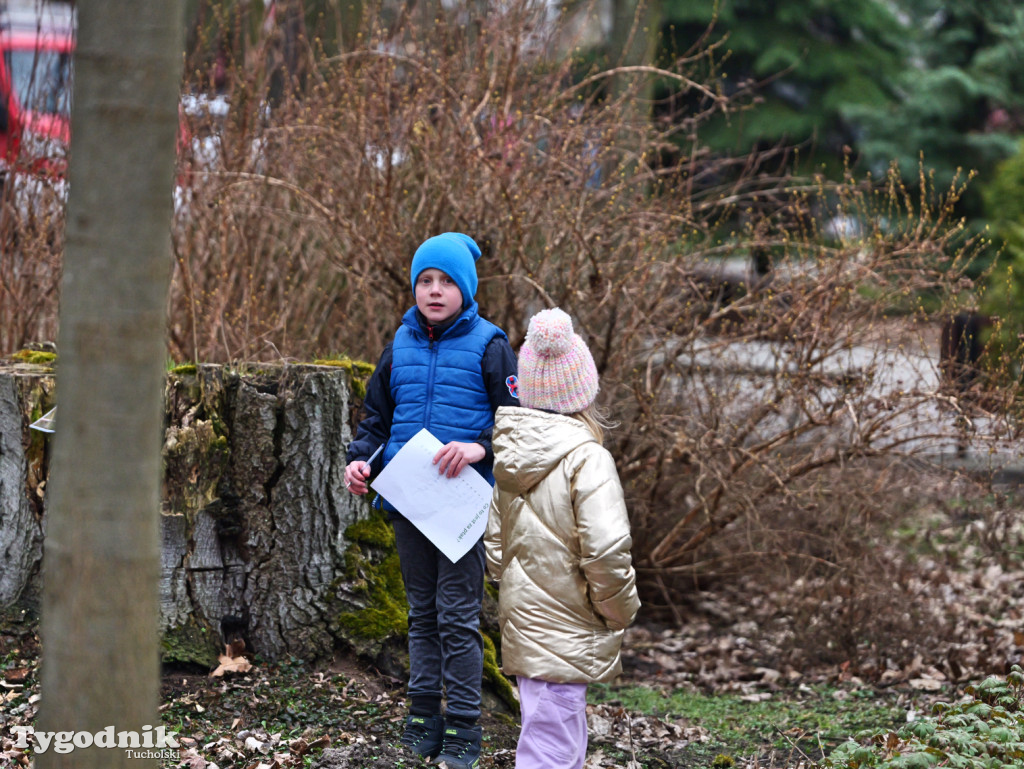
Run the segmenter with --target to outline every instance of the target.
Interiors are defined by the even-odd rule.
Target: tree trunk
[[[46,456],[47,442],[43,433],[25,430],[29,421],[42,415],[52,400],[54,379],[37,366],[12,366],[0,378],[0,607],[7,607],[18,601],[29,607],[39,602],[39,574],[43,545],[43,515],[47,460]]]
[[[145,4],[127,0],[95,0],[79,5],[66,240],[60,307],[60,430],[54,439],[53,477],[46,520],[40,730],[95,735],[112,725],[114,731],[143,731],[159,724],[159,540],[161,385],[165,355],[165,309],[171,262],[170,223],[183,24],[181,0]],[[141,760],[127,751],[86,745],[84,738],[71,752],[41,751],[35,756],[38,769],[157,765],[155,757]]]
[[[291,655],[304,659],[326,658],[339,645],[350,645],[375,658],[402,636],[402,627],[389,628],[372,639],[352,637],[338,618],[370,607],[375,599],[363,588],[378,552],[364,543],[360,546],[361,563],[355,567],[346,528],[369,515],[366,500],[346,493],[343,484],[345,449],[353,434],[349,371],[336,366],[263,366],[255,373],[218,366],[180,367],[165,379],[160,589],[160,623],[163,660],[211,665],[223,649],[220,624],[226,616],[242,620],[249,648],[269,660]],[[41,367],[5,367],[0,377],[0,606],[34,610],[40,588],[48,438],[27,425],[52,406],[53,375]],[[67,426],[59,411],[56,436]]]
[[[610,64],[614,67],[621,66],[654,65],[657,54],[660,34],[661,13],[659,4],[651,0],[612,0],[612,28],[609,43],[611,58]],[[644,85],[633,96],[632,101],[637,111],[637,117],[643,120],[649,119],[649,107],[654,90],[651,78],[645,77],[640,80]],[[621,97],[631,90],[632,79],[620,76],[613,81],[613,97]]]
[[[345,529],[367,510],[365,502],[346,493],[343,484],[345,449],[351,437],[347,373],[335,367],[291,366],[245,375],[218,366],[203,366],[193,375],[173,375],[168,381],[167,403],[169,424],[165,444],[166,481],[163,526],[163,562],[162,611],[165,639],[165,657],[206,663],[210,661],[209,638],[220,644],[219,626],[223,617],[236,617],[246,625],[249,645],[260,655],[273,659],[288,655],[309,659],[329,655],[339,639],[334,624],[338,613],[357,606],[340,600],[337,582],[345,570]]]

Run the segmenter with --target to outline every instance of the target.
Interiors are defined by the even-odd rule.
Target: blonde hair
[[[573,417],[584,423],[594,436],[598,443],[603,443],[605,430],[611,429],[617,426],[617,423],[610,421],[606,413],[593,402],[584,409],[571,415]]]

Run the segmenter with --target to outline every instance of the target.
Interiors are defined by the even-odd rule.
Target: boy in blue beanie
[[[353,494],[366,494],[371,473],[377,472],[422,428],[427,428],[444,444],[433,459],[440,472],[454,478],[470,464],[493,485],[491,435],[498,406],[517,405],[516,388],[517,360],[504,332],[478,314],[476,261],[482,252],[474,240],[464,233],[448,232],[427,239],[415,252],[410,270],[415,304],[405,314],[392,342],[386,346],[369,382],[356,437],[348,446],[345,485]],[[484,648],[479,628],[485,569],[483,539],[455,564],[396,509],[378,496],[393,526],[408,603],[408,644],[410,661],[409,712],[401,742],[417,754],[445,763],[451,769],[474,769],[479,765],[482,731],[479,724]],[[372,466],[366,461],[383,444],[382,460]]]

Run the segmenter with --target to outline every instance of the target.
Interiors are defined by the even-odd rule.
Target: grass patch
[[[818,762],[851,736],[869,729],[894,729],[906,722],[908,704],[896,693],[879,693],[871,690],[820,685],[781,690],[770,695],[706,694],[696,691],[679,689],[669,692],[641,686],[615,687],[595,685],[588,689],[592,704],[617,704],[628,710],[704,728],[711,735],[707,742],[692,742],[678,750],[675,757],[681,766],[727,765],[730,758],[738,762],[773,751],[783,754],[796,754]]]

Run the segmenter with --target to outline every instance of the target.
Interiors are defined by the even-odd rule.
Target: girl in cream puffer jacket
[[[623,494],[613,459],[599,441],[600,429],[588,415],[597,392],[597,372],[584,341],[572,331],[571,320],[559,309],[543,311],[533,318],[519,357],[519,407],[498,408],[493,436],[495,488],[485,540],[488,571],[499,584],[499,617],[502,635],[502,668],[507,675],[516,675],[522,713],[522,730],[517,750],[516,769],[576,769],[583,766],[587,742],[585,707],[587,683],[611,681],[621,670],[620,651],[624,629],[635,619],[639,605],[630,553],[631,537]]]

